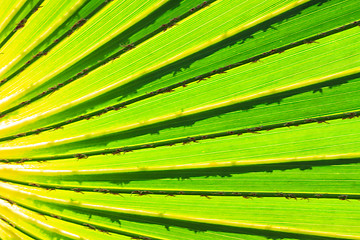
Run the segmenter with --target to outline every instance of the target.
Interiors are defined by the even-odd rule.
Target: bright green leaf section
[[[329,156],[335,156],[334,160],[339,159],[334,164],[351,163],[351,159],[344,159],[341,154],[357,153],[358,135],[352,131],[358,127],[359,120],[338,120],[320,124],[316,123],[290,128],[283,128],[259,134],[250,133],[240,136],[232,136],[215,139],[205,140],[187,145],[168,146],[136,151],[125,155],[93,156],[83,160],[56,160],[43,163],[33,163],[21,166],[3,165],[1,172],[1,176],[6,179],[18,181],[70,186],[99,187],[109,188],[167,190],[237,191],[262,192],[295,192],[349,194],[360,194],[360,188],[357,175],[358,169],[358,164],[352,165],[327,166],[315,167],[316,160],[320,164]],[[303,160],[313,162],[296,164],[295,160],[300,157],[307,157]],[[228,168],[223,169],[218,167],[230,166],[231,162],[240,168],[232,170]],[[268,160],[268,166],[257,166],[263,160]],[[276,165],[276,159],[285,159],[281,166]],[[197,182],[194,186],[191,180],[181,181],[175,180],[190,178]],[[215,176],[232,176],[224,182],[222,178]],[[278,169],[291,169],[284,172],[276,171]],[[308,169],[313,166],[313,170],[298,170],[297,168]],[[76,170],[87,170],[87,173],[76,172]],[[203,163],[213,163],[205,166],[197,165]],[[260,171],[269,171],[276,170],[272,174]],[[245,167],[241,168],[241,162],[246,163]],[[133,172],[133,175],[127,175],[126,172]],[[41,172],[41,170],[53,170],[46,172]],[[172,173],[175,168],[179,171]],[[348,174],[339,174],[344,171]],[[121,187],[124,182],[128,184]],[[295,159],[285,160],[290,157]],[[164,180],[153,180],[164,178]],[[176,179],[166,179],[171,177]]]
[[[2,43],[15,28],[20,21],[28,14],[39,1],[13,0],[6,1],[4,0],[2,2],[1,0],[0,19],[0,43]]]
[[[39,1],[10,0],[0,4],[0,77],[0,139],[13,136],[14,140],[0,142],[0,239],[237,239],[254,240],[277,239],[319,240],[360,239],[360,177],[359,173],[360,85],[360,36],[359,28],[360,10],[355,0],[289,0],[249,1],[155,0],[136,1],[120,0],[108,1],[98,0],[44,1],[37,12],[33,8]],[[245,61],[229,70],[213,72],[211,77],[175,88],[163,94],[150,93],[166,87],[241,61]],[[81,116],[84,120],[66,124],[61,128],[27,136],[23,133],[69,120]],[[129,100],[133,101],[127,107],[89,118],[83,115]],[[30,100],[55,86],[59,89],[42,98]],[[27,62],[44,49],[49,52],[32,61]],[[24,26],[17,24],[28,15]],[[79,77],[66,85],[57,84]],[[275,49],[288,45],[284,52]],[[80,28],[75,27],[78,21],[84,23]],[[314,42],[310,39],[314,36],[320,37]],[[122,54],[114,59],[114,53]]]
[[[231,192],[265,192],[310,193],[319,194],[323,193],[342,194],[359,194],[360,190],[358,173],[359,169],[359,164],[330,166],[321,166],[321,167],[309,165],[296,166],[289,164],[283,164],[280,169],[289,169],[285,171],[277,170],[278,166],[259,168],[253,167],[249,169],[240,169],[232,171],[228,169],[224,170],[204,170],[197,174],[194,173],[186,175],[182,173],[173,174],[172,177],[159,175],[142,179],[123,179],[121,174],[115,174],[107,176],[100,176],[95,174],[85,177],[80,177],[75,175],[68,177],[64,177],[60,174],[52,177],[19,172],[14,172],[6,168],[2,170],[2,177],[8,180],[21,181],[25,184],[30,183],[49,184],[54,186],[81,187],[85,187],[90,189],[101,188],[126,190],[130,189],[147,190],[152,190],[189,191],[215,191],[220,192],[224,191]],[[84,169],[87,164],[81,163]],[[260,172],[265,168],[268,172]],[[301,166],[307,170],[300,170]],[[348,174],[340,174],[345,171]],[[126,185],[118,185],[124,183]]]
[[[17,67],[16,63],[21,63],[22,58],[34,50],[34,48],[49,37],[53,31],[54,31],[64,23],[67,19],[68,15],[74,15],[78,9],[85,5],[86,1],[84,0],[72,0],[64,2],[52,1],[45,1],[43,4],[43,9],[31,16],[26,22],[29,25],[21,31],[17,31],[11,39],[2,49],[4,55],[0,61],[0,76],[3,77],[6,72],[13,67]],[[38,26],[37,23],[41,23],[41,27]]]
[[[0,220],[0,236],[5,240],[31,240],[34,239],[26,235],[19,231],[3,220]]]
[[[33,143],[42,143],[39,147],[29,145],[28,149],[45,148],[48,154],[51,149],[51,145],[56,149],[54,153],[65,152],[70,145],[74,152],[98,150],[107,147],[121,147],[125,145],[141,144],[162,139],[170,139],[178,136],[162,134],[156,137],[151,136],[149,140],[143,137],[138,140],[132,140],[126,139],[110,143],[109,139],[101,136],[145,126],[156,123],[160,123],[164,120],[155,120],[161,116],[168,120],[173,120],[188,115],[182,114],[194,109],[206,116],[207,111],[200,110],[206,106],[207,110],[217,109],[216,104],[228,101],[242,104],[241,97],[245,99],[249,96],[255,96],[251,99],[257,99],[256,95],[270,89],[287,86],[310,79],[329,75],[358,67],[360,63],[360,54],[352,50],[356,44],[360,46],[358,29],[351,29],[325,38],[323,43],[302,46],[288,51],[280,55],[275,55],[265,59],[263,63],[249,64],[234,69],[225,74],[219,74],[204,83],[195,84],[166,95],[159,95],[137,103],[124,110],[111,113],[99,118],[74,124],[65,130],[59,130],[30,137],[34,139]],[[31,142],[27,139],[21,139],[2,145],[5,147],[17,145],[19,141],[23,145]],[[188,132],[181,132],[180,137],[187,137]],[[102,137],[94,145],[95,137]],[[337,113],[341,113],[343,109],[337,109]],[[285,64],[291,60],[294,64]],[[289,70],[294,74],[288,75]],[[79,147],[74,144],[77,140]],[[160,101],[167,101],[160,105]],[[203,131],[204,135],[210,133]],[[26,151],[26,145],[22,148]],[[240,101],[235,99],[240,97]],[[88,135],[89,131],[93,134]],[[270,91],[268,96],[272,95]]]
[[[233,29],[240,32],[243,26],[246,30],[245,23],[256,24],[252,22],[258,19],[258,14],[269,14],[292,1],[268,1],[265,5],[259,0],[256,4],[248,2],[238,5],[229,1],[221,1],[214,3],[207,8],[210,12],[204,10],[197,13],[179,23],[179,25],[160,34],[155,38],[146,42],[126,53],[119,59],[110,64],[104,66],[86,76],[72,84],[71,91],[67,93],[65,86],[62,94],[69,94],[67,100],[70,105],[75,105],[71,101],[83,102],[91,96],[100,95],[116,87],[143,75],[147,72],[152,72],[152,71],[168,64],[171,62],[197,52],[206,46],[210,46],[219,41],[219,39],[214,42],[207,39],[215,39],[220,36],[222,39],[227,37],[226,31]],[[57,106],[61,103],[57,97],[58,93],[54,93],[51,98],[47,100],[47,109],[51,108],[51,104],[56,103]],[[78,48],[74,51],[74,46],[69,46],[69,50],[74,54],[80,54],[82,48]],[[226,14],[234,17],[223,23],[221,16]],[[48,69],[44,69],[38,74],[47,74],[48,77],[53,76],[48,74]],[[73,57],[66,54],[62,50],[62,58]],[[208,34],[198,35],[194,29]],[[34,73],[32,78],[42,78]],[[42,107],[34,111],[45,111]],[[88,95],[84,100],[78,97]],[[36,112],[24,112],[32,115]],[[57,57],[56,64],[61,64]],[[184,31],[192,33],[183,35]],[[214,28],[217,23],[221,23],[218,27]],[[168,58],[172,58],[175,60],[167,61]],[[89,45],[89,36],[86,39]],[[177,39],[169,42],[168,39]],[[124,80],[119,83],[119,78]],[[81,91],[77,91],[73,89],[81,89]],[[31,82],[30,77],[26,80]],[[175,37],[180,34],[182,37]],[[241,18],[237,17],[241,13]],[[48,62],[51,58],[46,58]],[[39,60],[38,65],[42,64]],[[42,101],[37,103],[41,105]]]
[[[58,78],[61,72],[64,80],[75,74],[73,73],[70,75],[63,72],[70,67],[87,56],[98,48],[102,46],[157,9],[167,2],[166,0],[158,1],[146,1],[142,2],[126,1],[120,1],[114,2],[103,9],[86,23],[87,24],[77,31],[69,38],[59,44],[50,52],[48,57],[40,59],[34,64],[12,81],[15,84],[21,82],[27,87],[25,92],[23,87],[21,92],[16,88],[9,87],[2,93],[8,95],[12,94],[11,100],[13,103],[19,96],[27,94],[29,90],[37,88],[54,77]],[[56,63],[54,65],[48,63]]]
[[[46,224],[36,218],[41,218],[35,213],[33,213],[20,208],[19,206],[11,205],[3,200],[0,200],[0,212],[5,218],[10,219],[11,223],[17,226],[33,238],[33,236],[37,239],[44,239],[53,237],[63,239],[81,239],[80,237],[69,232],[61,230],[53,226]]]
[[[302,14],[296,16],[273,27],[277,30],[269,29],[265,32],[260,32],[255,34],[253,39],[246,40],[246,44],[241,44],[235,45],[230,48],[226,48],[206,58],[204,58],[192,64],[190,69],[179,72],[174,76],[171,74],[165,78],[162,78],[160,82],[155,85],[151,84],[144,87],[144,90],[137,89],[137,92],[143,94],[146,92],[150,92],[170,84],[184,80],[189,77],[213,70],[216,68],[221,67],[272,49],[315,34],[320,31],[324,31],[352,21],[360,17],[354,2],[349,1],[341,2],[342,9],[347,12],[344,19],[343,15],[339,19],[339,12],[336,8],[341,4],[337,1],[330,1],[321,7],[316,5],[303,10]],[[44,120],[44,124],[49,124],[49,122],[57,122],[64,117],[64,113],[60,116],[56,116],[53,121],[48,118]],[[87,84],[82,82],[82,80],[78,80],[81,85],[80,89],[83,89]],[[307,21],[306,17],[317,18],[313,22]],[[110,104],[105,102],[100,106],[104,107]],[[174,26],[174,30],[182,24]],[[321,23],[321,25],[314,25],[314,23]],[[60,89],[59,96],[63,94]],[[69,90],[73,91],[73,85]],[[127,54],[131,54],[134,49]],[[74,114],[73,109],[70,114]],[[80,109],[84,108],[80,105]],[[290,34],[291,31],[295,34]],[[116,61],[121,61],[121,58]],[[48,104],[48,99],[45,100]],[[129,85],[130,89],[133,87]]]
[[[171,197],[151,195],[141,197],[134,195],[129,195],[117,196],[94,193],[84,193],[84,194],[58,190],[50,192],[45,190],[33,189],[26,187],[14,186],[13,187],[20,189],[26,192],[33,192],[35,201],[41,206],[48,206],[54,209],[64,209],[63,214],[71,214],[72,211],[77,212],[76,216],[80,217],[79,212],[93,215],[91,219],[99,223],[101,222],[119,226],[117,220],[121,221],[123,217],[126,220],[131,219],[136,222],[143,221],[144,217],[149,216],[153,213],[158,213],[155,218],[165,218],[169,219],[169,224],[182,216],[189,221],[205,222],[209,219],[219,219],[217,224],[228,224],[232,222],[251,224],[263,224],[266,226],[272,226],[276,225],[280,227],[290,228],[298,229],[300,232],[304,230],[312,230],[314,235],[321,233],[330,236],[334,233],[338,232],[340,236],[352,235],[354,240],[359,233],[357,224],[358,208],[358,202],[351,202],[338,200],[320,199],[310,201],[302,200],[297,201],[279,198],[274,199],[270,198],[264,198],[246,199],[239,197],[213,197],[209,199],[205,197],[195,196],[183,196]],[[31,201],[31,198],[24,199],[23,193],[16,197],[20,201],[27,202]],[[292,217],[292,221],[283,218],[290,213]],[[97,213],[93,210],[102,208],[104,213]],[[111,217],[111,212],[118,213],[117,217]],[[319,210],[319,206],[326,207],[324,211]],[[126,216],[121,214],[126,212],[131,215]],[[103,216],[102,221],[96,215]],[[316,219],[313,218],[314,214],[318,215]],[[212,211],[215,207],[218,211]],[[42,197],[46,193],[46,198]],[[354,215],[349,215],[350,211]],[[76,198],[76,201],[70,200]]]
[[[1,78],[7,78],[13,74],[20,68],[27,65],[27,61],[31,60],[35,55],[49,47],[57,39],[71,29],[81,19],[83,19],[103,3],[103,0],[95,0],[88,2],[80,2],[70,1],[59,6],[59,3],[52,2],[54,5],[49,4],[40,8],[39,11],[45,6],[45,11],[41,11],[38,16],[34,17],[29,27],[25,23],[26,30],[22,31],[12,42],[4,46],[4,55],[3,62],[6,64],[14,60],[17,64],[12,64],[2,71]],[[37,42],[37,44],[33,44],[31,49],[27,48],[27,44],[32,37],[31,42]],[[37,27],[31,29],[31,26],[37,26],[35,22],[41,22],[41,28]],[[63,21],[57,21],[59,20],[58,16],[65,14],[66,17],[63,16]],[[15,54],[20,52],[24,51],[20,57],[13,54]],[[10,84],[14,89],[14,84]],[[42,38],[38,39],[39,34]]]

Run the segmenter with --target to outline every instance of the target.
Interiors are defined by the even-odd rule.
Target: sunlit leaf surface
[[[353,0],[142,0],[0,0],[0,239],[231,239],[257,240],[274,239],[360,239],[360,93],[360,4]]]

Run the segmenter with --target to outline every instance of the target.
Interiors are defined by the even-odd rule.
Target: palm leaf
[[[191,0],[121,1],[85,0],[59,1],[17,1],[2,2],[0,22],[0,109],[1,113],[0,130],[0,239],[261,239],[272,238],[295,239],[360,239],[358,198],[360,200],[358,139],[359,135],[360,41],[359,23],[360,11],[356,2],[349,0],[261,0],[242,1],[220,0],[205,1]]]

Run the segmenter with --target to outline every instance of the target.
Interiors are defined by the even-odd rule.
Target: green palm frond
[[[214,0],[210,1],[186,0],[35,0],[1,0],[0,16],[0,239],[244,239],[249,240],[278,239],[360,239],[360,176],[359,172],[360,98],[360,9],[354,0]]]

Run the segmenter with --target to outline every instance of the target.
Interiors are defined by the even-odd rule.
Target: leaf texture
[[[252,240],[275,239],[360,239],[359,119],[360,113],[360,10],[355,0],[250,0],[244,1],[222,0],[147,0],[143,1],[111,0],[31,1],[1,1],[0,18],[0,224],[0,239],[241,239]]]

